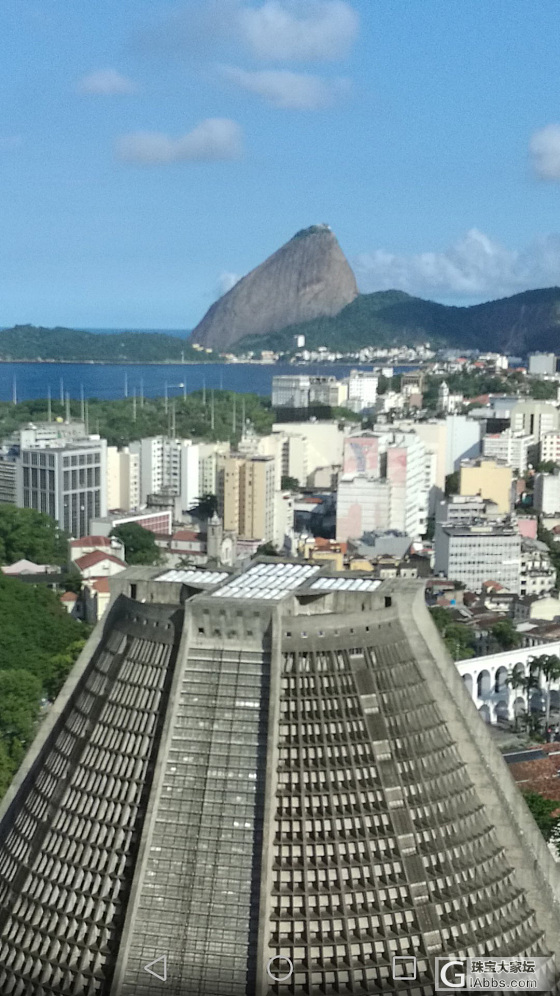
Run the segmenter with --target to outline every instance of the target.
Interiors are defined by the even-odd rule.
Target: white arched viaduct
[[[545,704],[544,681],[541,690],[532,691],[529,703],[526,694],[520,689],[511,688],[507,683],[508,676],[514,670],[520,670],[526,676],[528,672],[530,659],[543,655],[560,655],[560,641],[555,641],[550,643],[457,661],[456,665],[479,713],[486,722],[495,723],[501,719],[513,721],[517,713],[528,711],[540,711]],[[560,708],[560,682],[552,683],[551,702],[552,708]]]

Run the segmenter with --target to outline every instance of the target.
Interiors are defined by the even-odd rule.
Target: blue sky
[[[473,303],[560,281],[560,11],[557,0],[530,2],[463,0],[192,0],[173,4],[152,0],[3,0],[0,11],[3,60],[0,94],[0,325],[30,322],[85,327],[189,328],[196,324],[217,295],[305,226],[322,221],[331,224],[365,291],[395,287],[448,303]]]

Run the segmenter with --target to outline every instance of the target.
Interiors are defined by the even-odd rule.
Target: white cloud
[[[534,171],[541,180],[560,181],[560,124],[551,124],[533,133],[530,142],[530,155]]]
[[[239,159],[243,153],[243,142],[241,127],[234,120],[218,118],[209,118],[199,123],[193,130],[179,138],[173,138],[163,133],[142,131],[122,136],[117,143],[117,157],[126,162],[153,165],[180,162],[214,161]]]
[[[349,81],[342,79],[327,80],[315,75],[281,70],[248,71],[235,67],[223,67],[222,73],[226,79],[235,85],[259,96],[278,108],[301,110],[317,110],[330,106],[342,95],[348,92],[350,87]]]
[[[134,82],[112,68],[95,71],[85,76],[79,81],[77,85],[79,92],[90,95],[113,96],[129,95],[135,93],[137,88]]]
[[[22,143],[22,135],[8,135],[6,136],[0,136],[0,152],[12,151],[17,148],[19,148]]]
[[[396,288],[415,295],[442,298],[497,298],[533,288],[560,284],[560,235],[553,234],[540,238],[521,251],[508,249],[474,228],[452,246],[441,252],[426,252],[409,255],[391,253],[380,249],[359,256],[355,262],[357,277],[363,292]]]
[[[187,55],[191,61],[207,58],[218,50],[221,58],[238,58],[240,48],[262,61],[328,61],[342,58],[348,54],[358,34],[359,20],[357,12],[348,0],[190,0],[157,20],[138,37],[138,42],[144,49],[177,55]]]
[[[219,276],[217,280],[217,291],[218,297],[222,296],[234,287],[237,282],[241,279],[241,275],[228,271],[223,271]]]
[[[262,59],[278,61],[309,61],[338,59],[346,55],[354,42],[358,29],[358,17],[356,11],[344,0],[267,0],[259,5],[246,5],[239,8],[236,15],[237,28],[241,37],[253,54]]]

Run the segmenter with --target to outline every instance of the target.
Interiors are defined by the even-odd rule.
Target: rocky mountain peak
[[[326,316],[334,316],[357,297],[358,291],[354,275],[333,232],[327,224],[319,224],[301,230],[288,242],[243,278],[230,290],[214,303],[192,333],[191,340],[214,349],[223,351],[247,335],[264,335],[298,323]]]

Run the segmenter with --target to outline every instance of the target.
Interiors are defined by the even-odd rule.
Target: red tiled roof
[[[541,745],[541,749],[548,753],[552,752],[552,756],[519,762],[508,765],[509,771],[521,790],[525,792],[537,792],[548,799],[560,801],[560,779],[558,775],[560,763],[559,743]]]
[[[171,539],[177,541],[193,541],[195,540],[202,541],[205,539],[205,535],[200,533],[193,530],[179,530],[174,532]]]
[[[106,577],[100,577],[98,578],[91,579],[91,586],[99,593],[109,593],[109,579]]]
[[[64,593],[64,594],[60,596],[60,601],[65,602],[75,602],[77,599],[77,595],[73,592],[69,591]]]
[[[81,572],[82,571],[105,561],[109,561],[121,565],[123,568],[127,566],[121,559],[111,554],[106,553],[102,551],[92,551],[77,559],[75,564]]]
[[[111,539],[106,536],[89,535],[91,536],[85,536],[79,539],[72,540],[70,544],[71,548],[78,548],[92,546],[96,546],[111,547],[112,543]]]
[[[347,543],[339,541],[327,539],[322,537],[315,537],[314,547],[318,552],[319,550],[345,553],[347,549]]]

